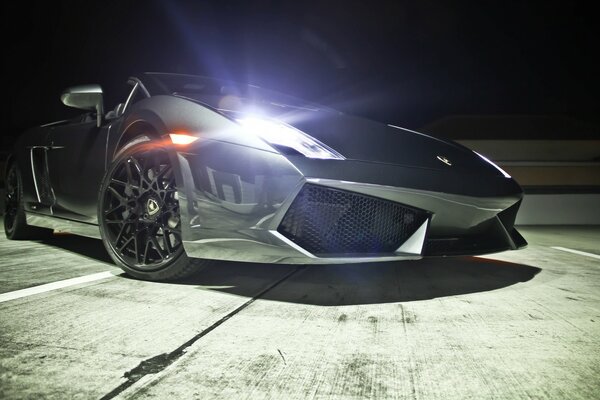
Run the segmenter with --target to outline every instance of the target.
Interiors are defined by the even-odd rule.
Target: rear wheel
[[[107,171],[100,189],[99,196],[98,219],[104,244],[112,258],[121,268],[134,277],[150,280],[172,280],[184,277],[194,272],[208,261],[188,258],[183,248],[179,206],[174,172],[166,149],[155,145],[143,138],[136,138],[124,147]]]
[[[54,230],[31,226],[27,225],[25,213],[23,208],[22,195],[23,191],[21,174],[15,161],[8,167],[5,179],[6,191],[4,218],[4,226],[6,237],[12,240],[21,240],[42,239],[50,237]]]

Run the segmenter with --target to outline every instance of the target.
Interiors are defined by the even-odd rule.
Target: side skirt
[[[29,225],[53,229],[59,232],[65,232],[97,239],[101,239],[100,233],[98,225],[75,221],[54,216],[50,216],[27,211],[26,214],[26,220],[28,225]]]

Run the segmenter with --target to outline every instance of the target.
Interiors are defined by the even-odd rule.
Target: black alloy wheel
[[[167,150],[150,142],[146,142],[132,145],[115,160],[107,172],[100,190],[98,217],[103,241],[112,258],[123,269],[134,277],[151,280],[166,280],[177,279],[192,273],[197,265],[185,255],[182,243],[181,223],[175,176]]]
[[[45,239],[52,236],[53,230],[44,228],[27,225],[25,213],[23,206],[22,195],[23,191],[21,175],[16,162],[12,162],[9,166],[5,178],[6,192],[5,196],[4,225],[5,233],[7,238],[13,240]]]
[[[6,189],[4,217],[4,225],[7,236],[13,231],[16,223],[20,204],[19,182],[16,165],[12,164],[9,168],[5,180]]]

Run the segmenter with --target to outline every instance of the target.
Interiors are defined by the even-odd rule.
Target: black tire
[[[8,166],[5,178],[6,194],[4,216],[4,226],[6,237],[11,240],[24,240],[45,239],[51,237],[53,233],[52,229],[38,227],[27,225],[22,199],[23,189],[21,174],[15,161]]]
[[[131,276],[141,279],[155,281],[176,280],[191,275],[211,262],[207,260],[188,258],[183,248],[181,233],[181,225],[175,178],[167,150],[153,142],[146,135],[135,138],[123,146],[107,170],[100,188],[98,198],[98,221],[103,243],[115,263]]]

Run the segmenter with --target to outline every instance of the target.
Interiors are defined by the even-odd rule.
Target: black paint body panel
[[[514,228],[514,220],[523,193],[516,182],[463,146],[410,131],[324,109],[296,110],[280,109],[276,117],[315,138],[343,155],[346,159],[312,159],[299,154],[281,152],[258,136],[247,131],[232,119],[232,113],[217,110],[218,103],[163,94],[158,94],[132,104],[121,117],[105,120],[98,128],[95,116],[88,114],[73,120],[31,129],[18,139],[12,156],[22,172],[24,189],[23,197],[28,223],[91,235],[97,223],[97,195],[104,173],[118,150],[135,133],[146,133],[168,149],[177,179],[184,246],[189,256],[207,258],[276,263],[326,263],[418,258],[424,255],[475,254],[523,247],[526,243]],[[317,257],[277,233],[278,227],[295,197],[307,182],[338,190],[351,191],[424,210],[429,217],[423,226],[411,236],[413,241],[418,235],[422,247],[402,247],[392,253]],[[176,146],[171,143],[168,133],[184,132],[198,136],[199,140],[188,146]],[[451,165],[440,161],[439,157],[449,160]]]

